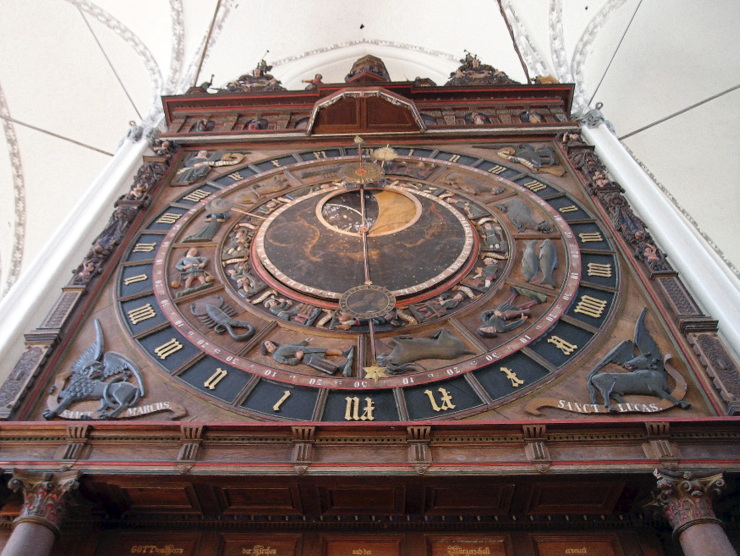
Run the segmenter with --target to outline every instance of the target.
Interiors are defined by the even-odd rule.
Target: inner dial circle
[[[414,224],[421,216],[421,203],[412,196],[385,189],[364,189],[365,223],[362,222],[360,189],[349,191],[344,191],[324,199],[317,207],[317,215],[320,221],[328,227],[338,232],[359,235],[363,224],[368,227],[368,236],[373,237],[381,235],[394,233]]]
[[[276,210],[260,227],[253,244],[254,260],[260,274],[279,288],[293,290],[335,302],[348,290],[365,282],[362,240],[359,227],[362,223],[359,213],[360,191],[325,192],[316,191]],[[368,264],[372,283],[383,286],[397,298],[414,295],[439,284],[460,270],[470,259],[475,243],[474,232],[467,218],[443,200],[423,191],[408,191],[396,185],[370,191],[371,218],[368,242]]]

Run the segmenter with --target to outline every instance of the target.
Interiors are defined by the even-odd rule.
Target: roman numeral
[[[587,275],[590,276],[604,277],[607,278],[612,276],[612,268],[611,264],[587,263]]]
[[[346,400],[345,421],[370,421],[374,420],[373,412],[375,408],[372,398],[368,397],[365,398],[365,406],[361,414],[360,411],[360,399],[357,397],[349,397],[349,396],[344,399]]]
[[[279,412],[280,410],[281,405],[290,397],[291,393],[289,390],[285,390],[282,397],[274,404],[272,408],[274,412]]]
[[[582,243],[595,242],[600,242],[604,240],[600,232],[592,232],[588,233],[584,232],[585,233],[579,233],[579,237]]]
[[[605,308],[607,305],[607,301],[592,297],[587,295],[583,295],[573,312],[583,314],[595,318],[600,318],[603,313]]]
[[[547,187],[546,185],[536,180],[530,180],[530,181],[523,184],[522,185],[532,191],[535,192],[541,191]]]
[[[183,197],[183,199],[189,201],[193,202],[197,202],[210,195],[210,193],[206,191],[200,189],[196,189],[187,195]]]
[[[456,162],[460,159],[460,155],[456,154],[450,157],[449,162]]]
[[[156,222],[157,223],[172,224],[176,222],[182,215],[181,213],[171,213],[167,212],[162,215]]]
[[[488,170],[488,172],[496,175],[500,175],[502,173],[507,170],[507,168],[503,166],[499,165],[494,165],[493,167]]]
[[[134,247],[133,252],[149,252],[153,251],[157,244],[155,243],[137,243]]]
[[[438,391],[441,396],[439,405],[435,399],[432,390],[425,390],[423,394],[426,394],[429,399],[432,408],[435,412],[446,411],[450,409],[454,409],[456,406],[452,402],[452,398],[448,391],[444,388],[439,388]]]
[[[176,352],[182,349],[183,345],[178,341],[173,338],[167,342],[161,345],[154,349],[154,353],[161,359],[164,360],[171,355]]]
[[[570,206],[565,206],[558,209],[560,213],[565,213],[576,212],[579,208],[574,205],[568,205]]]
[[[228,177],[235,181],[240,181],[238,180],[244,179],[244,177],[241,173],[237,171],[238,172],[233,172],[229,174],[228,173]]]
[[[140,274],[138,275],[129,277],[123,280],[123,284],[127,286],[138,282],[144,281],[149,277],[145,274]]]
[[[569,343],[558,336],[553,336],[547,339],[547,343],[554,344],[556,348],[560,350],[564,355],[569,355],[573,353],[579,346]]]
[[[147,320],[156,316],[157,314],[151,305],[152,304],[147,303],[147,304],[137,308],[128,311],[127,313],[129,320],[132,325],[135,325],[142,321]]]
[[[506,378],[510,380],[513,387],[518,387],[526,382],[525,381],[517,377],[515,372],[510,369],[506,367],[499,367],[499,371],[505,374]]]
[[[214,390],[220,381],[227,376],[228,372],[229,371],[217,368],[215,372],[203,383],[203,386],[211,390]]]

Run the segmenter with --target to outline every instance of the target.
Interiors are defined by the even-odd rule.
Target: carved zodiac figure
[[[198,252],[196,248],[192,248],[187,251],[186,256],[179,259],[175,266],[176,270],[180,271],[180,279],[172,282],[171,286],[178,289],[182,284],[186,291],[196,287],[203,286],[213,281],[213,277],[204,269],[210,260],[206,257],[198,256]]]
[[[100,400],[100,406],[97,411],[97,419],[107,419],[116,417],[123,411],[137,404],[145,393],[142,379],[139,370],[127,357],[115,352],[104,352],[103,333],[99,322],[95,319],[96,341],[82,353],[69,372],[63,373],[58,377],[51,392],[52,396],[61,387],[61,391],[52,398],[58,402],[56,407],[47,409],[43,414],[45,419],[52,419],[70,407],[74,403],[91,400]],[[133,376],[136,380],[136,384],[128,381]]]
[[[667,381],[667,373],[663,365],[670,357],[661,358],[657,345],[647,330],[644,321],[647,309],[643,309],[635,324],[634,341],[625,340],[612,349],[587,376],[587,386],[592,403],[597,403],[597,389],[601,396],[605,407],[611,411],[619,410],[612,403],[612,399],[619,403],[624,403],[623,395],[653,396],[668,400],[684,409],[690,408],[690,403],[676,399],[671,393]],[[603,367],[611,363],[620,365],[630,372],[624,373],[613,372],[597,374]]]
[[[482,325],[477,332],[480,336],[490,338],[496,337],[500,334],[513,330],[524,324],[530,315],[530,307],[548,300],[546,296],[540,293],[523,288],[511,286],[511,293],[505,301],[496,309],[484,311],[481,315]],[[531,298],[530,301],[518,305],[513,302],[519,295]]]
[[[346,351],[309,345],[310,338],[294,344],[287,344],[281,345],[269,340],[262,343],[261,350],[263,355],[271,354],[274,360],[279,363],[292,366],[303,364],[327,374],[334,374],[340,370],[343,376],[351,376],[354,356],[354,346],[350,346]],[[324,359],[328,356],[344,356],[347,360],[342,364],[335,364]]]
[[[545,239],[541,244],[539,250],[539,265],[542,275],[542,277],[538,283],[552,288],[558,287],[554,281],[553,276],[553,271],[558,267],[557,255],[554,243],[549,239]]]
[[[185,238],[183,241],[188,242],[211,241],[220,228],[222,223],[226,221],[229,217],[228,213],[232,205],[231,201],[216,198],[208,202],[206,206],[207,213],[204,217],[205,226],[196,233]]]
[[[416,338],[404,335],[393,337],[388,344],[394,349],[388,354],[377,356],[378,365],[385,367],[389,373],[395,375],[418,367],[414,362],[427,359],[435,359],[450,360],[473,352],[466,350],[464,343],[445,329],[440,329],[428,338]]]
[[[194,302],[190,306],[191,313],[196,316],[207,326],[214,329],[217,334],[223,334],[225,331],[234,341],[245,341],[254,335],[254,326],[245,321],[239,321],[232,318],[236,313],[236,309],[226,304],[221,296],[213,296],[219,303],[205,302],[202,305],[202,309],[198,309],[198,304]],[[233,328],[243,328],[247,331],[238,335]]]
[[[532,214],[530,208],[522,199],[514,198],[496,205],[496,208],[507,214],[509,219],[519,232],[523,232],[528,229],[544,233],[552,233],[552,227],[545,221],[536,222]]]
[[[534,172],[546,172],[558,176],[562,176],[565,172],[562,166],[559,165],[557,157],[552,147],[546,146],[535,148],[528,144],[521,144],[516,147],[508,146],[497,151],[498,156],[510,161],[520,163]]]
[[[171,184],[172,186],[189,185],[206,177],[214,167],[229,166],[237,164],[243,160],[246,155],[238,153],[228,153],[221,151],[217,151],[210,155],[207,150],[201,150],[197,154],[186,159],[183,167],[177,173]]]

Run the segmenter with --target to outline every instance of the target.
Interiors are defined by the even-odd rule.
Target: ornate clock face
[[[397,148],[398,158],[391,163],[361,186],[342,179],[356,164],[356,149],[337,149],[299,153],[250,164],[186,190],[150,222],[133,243],[119,276],[118,306],[136,342],[158,366],[185,385],[233,409],[258,418],[325,421],[411,421],[468,416],[495,408],[558,376],[583,354],[616,305],[619,271],[609,238],[581,204],[546,180],[493,161],[432,149]]]

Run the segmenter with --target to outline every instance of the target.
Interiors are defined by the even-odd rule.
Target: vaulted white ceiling
[[[213,86],[220,86],[253,68],[262,57],[274,65],[272,72],[289,89],[303,88],[301,81],[321,72],[325,82],[341,82],[354,60],[368,52],[384,59],[393,80],[409,80],[422,75],[442,85],[467,49],[522,83],[526,80],[497,0],[450,2],[446,0],[152,0],[3,0],[0,4],[0,114],[5,132],[0,155],[0,289],[3,294],[23,269],[28,267],[124,141],[130,122],[156,124],[161,116],[159,95],[179,93],[215,74]],[[738,176],[740,172],[738,132],[740,95],[740,38],[737,32],[740,4],[737,0],[698,2],[655,0],[501,0],[529,75],[549,74],[578,84],[576,110],[602,102],[604,114],[636,158],[649,170],[669,198],[736,278],[740,264]]]

